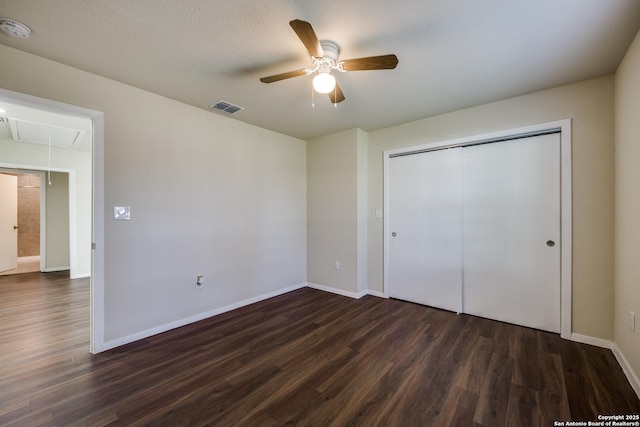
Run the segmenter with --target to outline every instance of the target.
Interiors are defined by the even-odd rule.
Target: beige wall
[[[613,340],[613,87],[613,76],[607,76],[463,110],[369,133],[368,137],[369,145],[369,190],[368,279],[369,289],[383,291],[383,232],[382,221],[374,216],[375,209],[383,207],[383,151],[547,122],[568,118],[572,118],[573,160],[573,332],[607,340]]]
[[[104,338],[107,346],[121,343],[216,310],[304,283],[306,279],[306,148],[304,141],[246,124],[76,69],[0,45],[0,84],[2,88],[104,112],[105,291]],[[132,221],[111,220],[113,206],[131,206]],[[195,291],[196,275],[205,275],[205,288]]]
[[[640,250],[640,32],[634,41],[617,71],[615,82],[615,128],[616,142],[615,162],[616,166],[615,183],[615,337],[616,344],[636,374],[640,373],[640,317],[636,321],[636,332],[632,332],[629,326],[628,317],[630,310],[640,316],[640,266],[639,260]]]
[[[46,212],[46,248],[45,267],[46,271],[51,271],[64,269],[68,269],[70,265],[70,240],[69,195],[69,174],[60,172],[51,172],[51,185],[45,182]]]
[[[367,276],[368,272],[367,266],[368,248],[368,242],[367,238],[368,232],[367,225],[368,227],[368,169],[368,134],[358,128],[357,133],[357,161],[357,172],[356,176],[357,184],[357,255],[358,270],[357,291],[360,296],[368,291],[368,280]]]
[[[315,285],[320,285],[351,296],[362,296],[367,290],[367,172],[367,134],[358,128],[311,140],[307,145],[307,281]],[[335,269],[335,261],[340,262],[340,270]]]

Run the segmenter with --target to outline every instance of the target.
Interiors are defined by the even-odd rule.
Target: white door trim
[[[489,142],[496,140],[527,136],[554,130],[560,130],[560,142],[561,218],[561,302],[561,338],[570,339],[572,331],[572,196],[571,148],[571,119],[561,120],[495,132],[476,135],[397,149],[383,151],[384,201],[383,246],[383,288],[385,297],[389,297],[388,257],[389,249],[389,240],[386,235],[391,232],[389,228],[389,159],[394,156],[424,151]]]
[[[82,117],[92,120],[93,128],[92,171],[92,240],[93,244],[90,286],[90,324],[90,352],[95,353],[104,350],[104,113],[97,111],[0,88],[0,100],[23,105],[43,110]],[[7,164],[3,166],[13,168],[33,168],[33,166]]]

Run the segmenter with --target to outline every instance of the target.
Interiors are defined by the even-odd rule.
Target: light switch
[[[113,211],[113,219],[116,220],[130,220],[131,218],[130,211],[130,207],[126,206],[127,207],[114,206]]]

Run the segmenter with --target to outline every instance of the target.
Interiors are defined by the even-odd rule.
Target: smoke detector
[[[31,30],[25,25],[19,22],[12,19],[6,18],[0,18],[0,29],[9,35],[16,38],[28,38],[31,34]]]

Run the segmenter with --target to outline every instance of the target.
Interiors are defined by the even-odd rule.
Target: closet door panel
[[[463,199],[464,261],[463,276],[464,312],[516,324],[554,332],[560,332],[560,148],[559,133],[528,138],[467,147],[463,149]]]
[[[389,159],[389,228],[386,232],[386,237],[389,241],[388,270],[389,295],[392,297],[453,311],[460,312],[462,296],[462,248],[461,171],[462,161],[460,148],[455,148],[397,157]]]

